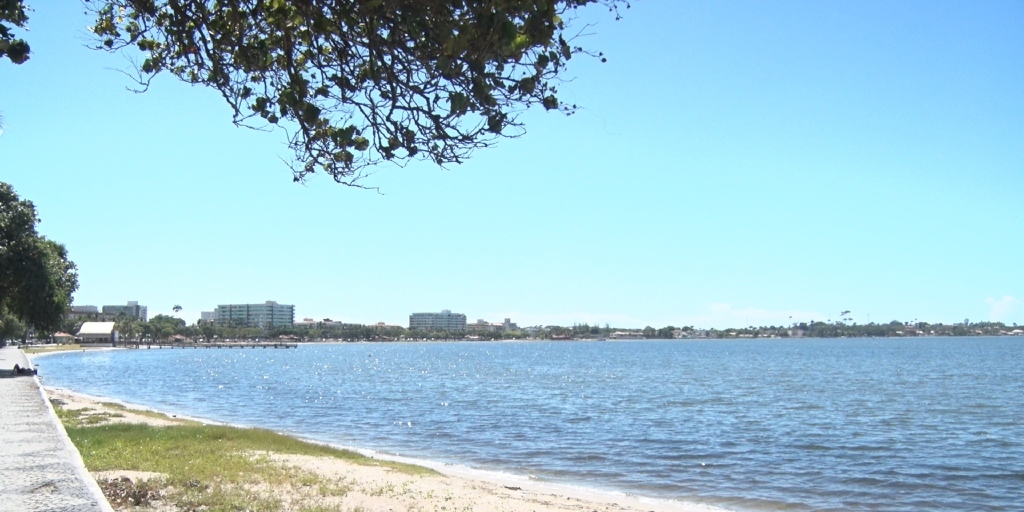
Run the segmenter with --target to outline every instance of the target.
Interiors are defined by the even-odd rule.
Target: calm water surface
[[[264,427],[329,442],[644,495],[703,502],[737,510],[1024,510],[1024,338],[942,338],[938,339],[887,339],[549,343],[414,343],[305,345],[293,350],[213,349],[120,351],[58,354],[37,360],[46,384],[215,420]]]

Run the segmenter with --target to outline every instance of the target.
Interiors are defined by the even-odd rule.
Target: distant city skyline
[[[600,326],[607,324],[612,327],[638,329],[649,326],[659,328],[671,325],[677,327],[690,326],[707,329],[736,328],[770,326],[788,326],[799,323],[816,321],[833,322],[844,319],[848,323],[866,324],[873,323],[888,323],[892,321],[956,324],[968,320],[972,322],[1002,322],[1008,325],[1013,325],[1020,322],[990,317],[943,319],[932,319],[915,316],[911,318],[872,318],[870,314],[860,314],[846,310],[828,314],[815,315],[811,312],[796,312],[797,316],[789,315],[781,321],[779,315],[793,312],[776,312],[750,309],[744,310],[736,310],[724,304],[711,306],[712,313],[705,318],[711,320],[703,324],[690,322],[686,323],[671,323],[659,324],[641,321],[633,324],[617,324],[613,322],[576,320],[568,322],[548,321],[534,321],[539,318],[555,318],[551,315],[527,317],[525,321],[515,314],[507,315],[498,314],[488,315],[462,314],[467,318],[496,323],[511,319],[520,326],[551,325],[570,326],[576,324],[586,324]],[[408,326],[408,319],[413,313],[405,316],[405,321],[389,321],[378,318],[356,318],[341,314],[314,315],[302,313],[302,304],[290,305],[282,306],[294,308],[293,318],[295,322],[309,318],[316,322],[329,318],[332,322],[371,325],[379,323]],[[181,318],[191,324],[201,319],[202,313],[214,313],[218,306],[214,306],[212,311],[199,311],[193,319],[192,309],[183,307],[181,312],[168,311],[155,313]],[[1005,307],[1007,298],[1003,299],[992,307]],[[147,308],[142,306],[143,312]],[[82,306],[76,303],[76,307]],[[703,317],[691,317],[699,319]]]
[[[144,95],[126,92],[125,59],[84,48],[90,18],[72,3],[34,2],[31,17],[32,59],[20,66],[0,61],[0,110],[6,122],[0,140],[0,178],[37,206],[40,233],[65,245],[80,274],[76,304],[123,304],[127,297],[149,306],[148,315],[174,314],[191,322],[218,304],[275,301],[296,305],[295,316],[405,325],[411,312],[450,309],[493,322],[512,317],[520,326],[583,323],[621,327],[785,325],[797,321],[837,319],[847,309],[857,323],[920,320],[945,323],[990,320],[1024,324],[1024,207],[1024,94],[1024,2],[1009,0],[982,2],[786,1],[768,3],[683,1],[634,3],[619,22],[598,6],[581,9],[577,27],[591,22],[585,46],[602,51],[608,60],[573,58],[559,96],[582,107],[572,118],[539,109],[521,115],[527,131],[444,171],[426,162],[379,169],[362,183],[381,192],[342,188],[321,175],[298,185],[279,157],[289,155],[284,134],[234,128],[228,108],[216,93],[160,75]]]

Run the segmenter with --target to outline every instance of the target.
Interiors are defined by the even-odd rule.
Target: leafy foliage
[[[0,317],[11,316],[43,332],[53,332],[61,327],[63,317],[70,306],[73,292],[77,289],[77,276],[74,263],[68,260],[64,246],[38,235],[35,227],[38,220],[34,206],[30,201],[20,199],[9,184],[0,182]]]
[[[625,0],[90,0],[97,17],[93,30],[99,49],[131,52],[140,58],[137,79],[144,90],[155,75],[166,71],[187,82],[216,88],[232,109],[236,125],[258,128],[285,126],[295,158],[292,167],[296,181],[321,170],[340,183],[354,186],[367,167],[386,161],[403,164],[412,159],[427,159],[439,165],[462,162],[473,150],[491,145],[498,137],[516,137],[523,132],[517,116],[533,105],[570,114],[577,108],[559,101],[557,84],[570,58],[586,51],[575,43],[564,17],[589,4],[599,3],[614,13]]]
[[[152,318],[147,322],[138,322],[138,327],[142,334],[157,339],[166,339],[173,335],[185,332],[186,322],[179,318],[161,314]]]
[[[6,340],[23,338],[27,332],[27,327],[23,322],[2,310],[0,310],[0,347],[5,345]]]
[[[13,28],[25,28],[28,20],[25,7],[22,0],[0,0],[0,59],[6,57],[15,64],[21,64],[29,59],[30,48],[26,41],[14,37]]]

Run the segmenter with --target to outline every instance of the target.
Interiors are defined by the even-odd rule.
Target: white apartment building
[[[414,313],[410,314],[409,329],[437,330],[450,331],[466,331],[466,315],[461,313],[453,313],[449,310],[443,310],[438,313]]]
[[[215,314],[215,322],[219,325],[231,325],[268,328],[294,325],[294,305],[279,304],[274,301],[267,301],[262,304],[236,304],[218,305]]]

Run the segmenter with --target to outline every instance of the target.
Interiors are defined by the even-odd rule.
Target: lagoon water
[[[738,510],[1024,510],[1024,338],[941,338],[929,339],[434,343],[370,343],[306,345],[290,350],[219,349],[114,351],[58,354],[38,359],[44,383],[188,415],[268,428],[318,440],[592,487],[708,504]]]

